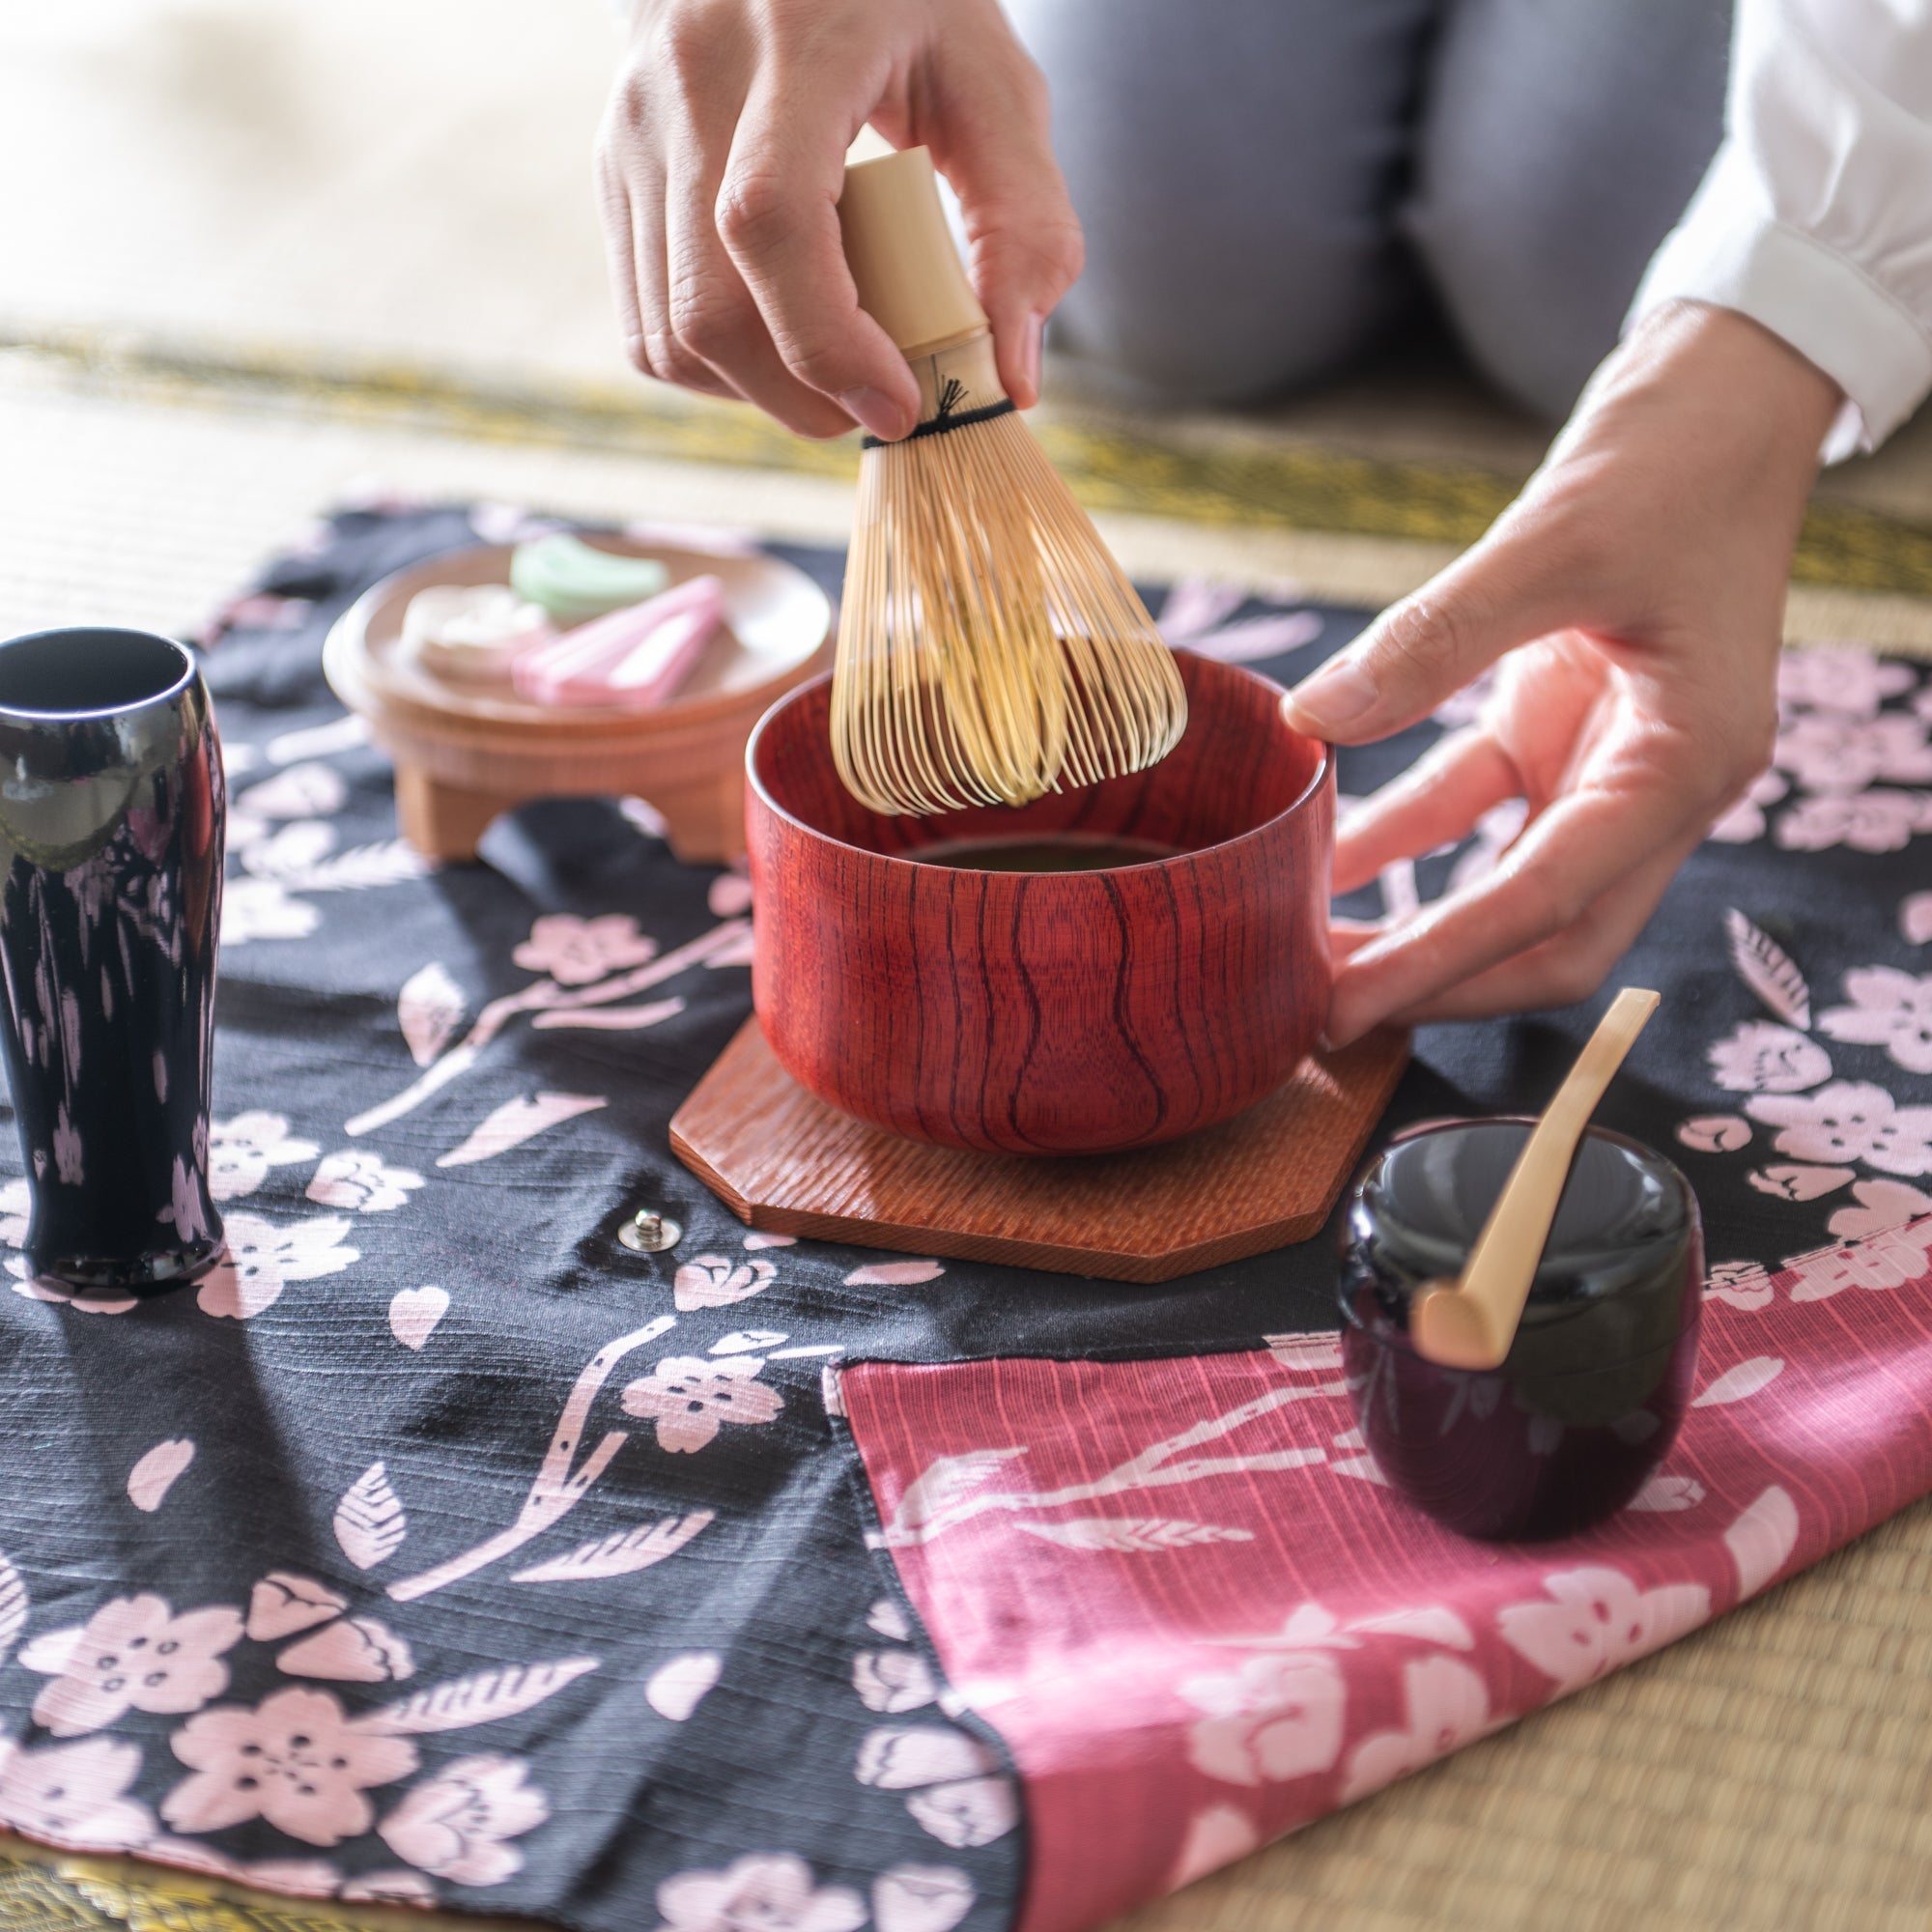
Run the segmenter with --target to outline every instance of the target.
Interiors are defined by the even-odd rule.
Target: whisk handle
[[[847,165],[838,210],[845,253],[863,309],[876,320],[910,360],[926,355],[989,328],[988,319],[970,285],[941,204],[929,151],[922,145]]]

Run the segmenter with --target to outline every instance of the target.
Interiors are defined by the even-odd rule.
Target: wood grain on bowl
[[[757,909],[753,998],[777,1060],[805,1088],[855,1117],[922,1142],[1023,1154],[1096,1153],[1152,1145],[1232,1117],[1285,1082],[1312,1045],[1327,1009],[1327,911],[1334,804],[1332,760],[1281,718],[1279,689],[1252,672],[1182,655],[1191,723],[1176,751],[1149,770],[1014,809],[993,807],[912,819],[874,814],[841,787],[828,752],[829,690],[823,681],[801,690],[768,715],[752,743],[747,833]],[[1115,870],[1045,873],[983,871],[916,862],[919,847],[995,838],[1051,838],[1070,834],[1169,845],[1181,857]]]

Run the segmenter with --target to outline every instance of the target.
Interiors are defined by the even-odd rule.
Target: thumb
[[[1014,47],[1019,69],[955,117],[943,147],[935,142],[934,158],[958,197],[970,249],[973,281],[992,325],[1002,383],[1018,407],[1030,408],[1038,398],[1040,340],[1044,320],[1081,271],[1085,254],[1081,231],[1051,146],[1046,88],[1037,69]]]
[[[1580,614],[1566,582],[1540,564],[1532,547],[1520,540],[1479,545],[1416,592],[1385,611],[1354,642],[1305,679],[1282,701],[1289,724],[1309,735],[1338,744],[1369,743],[1417,723],[1516,646],[1577,621]]]

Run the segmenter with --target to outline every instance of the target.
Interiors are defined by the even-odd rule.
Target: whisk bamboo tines
[[[945,222],[927,150],[917,148],[849,166],[839,207],[844,244],[862,303],[905,353],[922,388],[921,424],[893,445],[866,440],[835,665],[831,713],[832,750],[841,780],[861,801],[881,812],[925,814],[980,804],[1020,805],[1065,784],[1083,785],[1151,766],[1173,749],[1186,724],[1185,693],[1172,656],[1144,605],[1000,386],[987,319],[973,294]]]

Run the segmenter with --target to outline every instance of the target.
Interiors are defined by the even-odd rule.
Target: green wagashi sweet
[[[555,532],[518,544],[511,558],[511,583],[519,596],[541,607],[558,627],[568,628],[659,594],[667,585],[668,574],[662,562],[598,549],[570,532]]]

